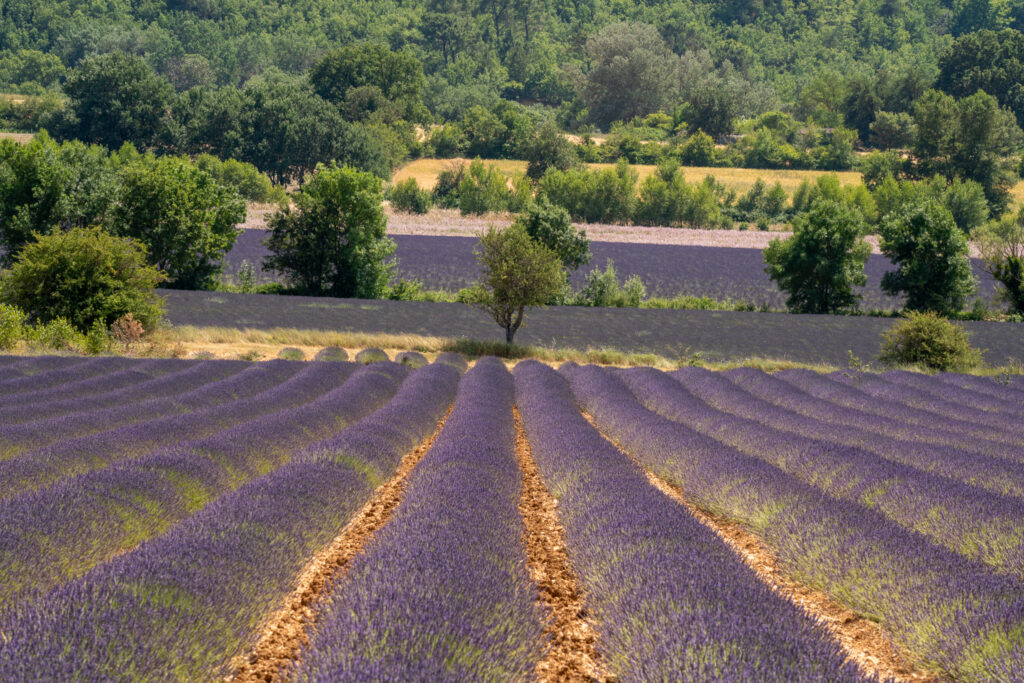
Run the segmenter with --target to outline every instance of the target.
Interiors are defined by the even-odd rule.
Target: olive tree
[[[522,324],[527,306],[542,306],[563,291],[565,284],[565,273],[558,255],[547,247],[531,238],[522,225],[515,224],[503,230],[491,227],[481,237],[476,257],[482,268],[481,278],[476,289],[475,302],[492,315],[494,319],[506,332],[506,344],[512,344],[516,332]]]

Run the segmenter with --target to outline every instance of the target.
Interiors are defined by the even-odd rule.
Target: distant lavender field
[[[607,260],[612,259],[621,278],[634,274],[639,275],[647,286],[649,295],[670,297],[679,294],[746,301],[756,305],[766,304],[773,308],[784,308],[785,298],[765,273],[761,250],[748,248],[591,242],[592,261],[574,274],[572,281],[576,289],[583,285],[586,274],[595,267],[604,268]],[[473,252],[477,238],[444,236],[392,235],[397,245],[398,275],[407,279],[417,278],[427,289],[457,290],[473,283],[478,274]],[[233,276],[244,259],[256,265],[259,282],[273,281],[274,273],[263,273],[260,266],[267,251],[262,242],[267,233],[261,230],[245,230],[226,259],[225,274]],[[892,265],[886,257],[873,253],[866,266],[868,281],[862,292],[862,307],[869,309],[890,309],[899,307],[900,301],[880,292],[881,277]],[[976,260],[973,264],[982,299],[991,300],[997,285]]]

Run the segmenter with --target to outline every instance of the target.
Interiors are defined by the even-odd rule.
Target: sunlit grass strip
[[[293,406],[283,402],[279,411],[240,424],[205,439],[185,441],[138,459],[124,462],[0,503],[0,608],[36,590],[52,588],[162,532],[227,492],[288,462],[297,451],[334,434],[384,404],[410,369],[397,364],[379,364],[359,370],[346,382],[307,403]]]
[[[522,363],[515,369],[517,401],[539,470],[559,503],[558,518],[565,528],[569,554],[586,590],[588,607],[597,615],[600,638],[598,645],[619,681],[673,680],[682,681],[736,680],[835,681],[862,680],[854,664],[846,664],[839,646],[798,607],[773,592],[713,533],[684,508],[651,487],[642,471],[608,442],[580,415],[566,381],[552,369],[536,363]]]
[[[300,681],[434,680],[510,681],[526,679],[540,657],[543,630],[534,587],[527,574],[522,540],[525,530],[517,508],[520,478],[514,454],[513,385],[509,372],[496,360],[483,360],[462,379],[452,413],[432,447],[409,478],[403,501],[363,554],[354,559],[346,576],[333,584],[333,594],[293,678]]]
[[[603,430],[659,476],[680,487],[689,500],[703,509],[743,524],[774,550],[781,564],[799,580],[821,589],[840,602],[879,621],[895,641],[926,663],[964,681],[1015,680],[1024,668],[1024,602],[1018,580],[998,574],[897,525],[876,512],[829,497],[763,461],[744,454],[649,411],[637,402],[625,384],[609,372],[598,368],[565,367],[564,371],[582,408],[590,413]]]
[[[167,534],[103,566],[33,604],[21,607],[0,621],[0,631],[12,637],[0,640],[0,680],[212,680],[226,675],[231,658],[242,651],[259,623],[286,594],[309,556],[332,539],[372,493],[380,477],[392,472],[403,455],[431,432],[455,394],[459,371],[440,363],[415,372],[382,409],[296,457],[294,461],[218,500]],[[363,376],[381,374],[368,368]]]
[[[967,557],[983,561],[998,570],[1024,576],[1024,500],[996,494],[892,460],[885,459],[858,446],[836,443],[827,429],[817,430],[813,438],[781,428],[787,419],[796,422],[799,416],[747,395],[715,373],[691,367],[668,375],[654,370],[632,369],[621,372],[621,377],[645,407],[711,438],[765,461],[837,499],[877,511],[895,523],[928,536],[933,541]],[[932,456],[922,452],[919,457],[925,460]]]

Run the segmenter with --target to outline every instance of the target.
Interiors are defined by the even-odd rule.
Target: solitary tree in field
[[[543,305],[561,292],[565,284],[565,272],[558,255],[542,244],[533,240],[522,225],[514,224],[502,231],[491,227],[481,238],[476,257],[482,267],[481,279],[477,288],[477,303],[492,315],[497,323],[506,331],[506,344],[512,344],[515,333],[522,324],[526,307]]]
[[[529,236],[555,252],[565,267],[570,270],[575,270],[589,262],[591,257],[590,244],[585,232],[574,228],[568,211],[563,207],[553,205],[544,195],[540,195],[524,212],[517,217],[515,222],[523,227]]]
[[[277,212],[269,221],[270,235],[266,243],[272,254],[266,262],[269,267],[283,274],[294,289],[302,294],[363,298],[379,298],[385,291],[394,266],[390,258],[395,250],[395,243],[387,237],[381,180],[374,175],[348,167],[332,166],[318,166],[317,171],[294,197],[295,208],[287,207]]]
[[[788,292],[787,307],[794,312],[807,313],[833,313],[855,308],[860,297],[852,289],[865,283],[864,265],[870,253],[870,248],[863,238],[863,226],[860,214],[848,205],[827,199],[817,199],[808,212],[796,216],[793,225],[793,236],[785,240],[774,239],[764,253],[766,271],[782,290]]]
[[[892,260],[898,269],[884,274],[881,284],[883,291],[892,295],[906,293],[906,308],[915,311],[930,311],[947,314],[963,310],[967,297],[975,291],[975,282],[970,263],[966,236],[957,226],[951,212],[936,201],[931,200],[890,215],[880,225],[881,251]]]

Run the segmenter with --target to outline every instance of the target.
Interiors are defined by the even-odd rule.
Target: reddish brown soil
[[[262,629],[255,645],[246,656],[235,663],[235,675],[230,679],[237,683],[255,683],[287,680],[290,668],[298,657],[301,650],[309,641],[309,633],[316,624],[318,613],[316,607],[334,581],[346,571],[353,558],[362,553],[376,531],[386,523],[403,497],[407,477],[431,447],[447,420],[447,415],[441,421],[434,433],[403,458],[396,473],[389,481],[377,488],[371,499],[342,530],[336,538],[310,561],[297,578],[295,588],[277,611],[272,614]]]
[[[526,526],[525,540],[529,573],[538,588],[540,605],[550,615],[546,631],[553,645],[535,667],[535,676],[540,682],[559,681],[609,681],[596,648],[598,635],[593,625],[587,620],[585,602],[565,550],[564,531],[557,518],[557,500],[552,497],[543,484],[533,458],[529,442],[523,430],[519,411],[515,408],[516,438],[516,455],[523,478],[519,509]]]
[[[700,522],[712,530],[772,589],[797,605],[818,622],[838,641],[849,661],[855,662],[865,674],[900,682],[939,682],[949,680],[942,675],[916,665],[908,653],[904,652],[888,638],[879,625],[837,602],[824,592],[810,587],[794,579],[783,570],[773,552],[758,538],[738,523],[704,511],[687,500],[683,491],[644,468],[634,459],[653,486],[686,508]],[[589,413],[583,416],[593,425],[597,427]],[[618,447],[617,443],[601,432],[605,439]]]

